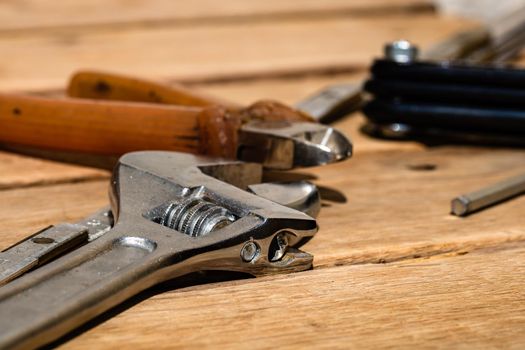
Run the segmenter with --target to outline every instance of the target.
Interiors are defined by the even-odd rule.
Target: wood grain
[[[278,347],[285,349],[308,348],[334,349],[363,348],[385,349],[398,348],[521,348],[525,342],[525,309],[523,287],[525,280],[525,245],[521,244],[498,250],[491,250],[456,256],[414,260],[393,264],[376,264],[318,269],[298,274],[199,286],[165,292],[145,300],[65,344],[70,349],[111,348],[117,344],[121,347],[170,349],[193,348],[265,349]]]
[[[193,80],[237,79],[264,74],[289,74],[295,72],[305,74],[310,71],[329,71],[337,67],[356,70],[365,70],[373,57],[379,55],[385,42],[402,37],[420,43],[424,46],[437,41],[458,30],[470,26],[467,22],[426,15],[414,15],[408,22],[404,16],[394,16],[386,18],[358,18],[350,20],[346,18],[284,20],[246,24],[203,25],[192,27],[147,27],[125,30],[111,29],[96,31],[70,30],[66,29],[52,33],[38,32],[30,37],[11,35],[0,40],[0,50],[10,53],[0,57],[0,89],[35,89],[64,88],[68,78],[76,69],[85,68],[105,70],[153,79],[170,78]],[[38,64],[33,60],[38,57]]]
[[[525,197],[517,198],[463,219],[449,215],[449,201],[454,196],[525,171],[525,153],[521,150],[457,147],[426,148],[419,144],[381,141],[368,138],[358,131],[364,117],[358,114],[336,124],[354,140],[356,153],[353,160],[332,166],[299,171],[323,188],[324,204],[319,218],[320,232],[304,248],[315,255],[315,270],[297,274],[210,284],[179,289],[181,281],[169,283],[134,299],[109,315],[117,317],[99,320],[95,326],[63,346],[71,348],[248,348],[496,348],[521,348],[525,345],[523,292],[525,257]],[[68,75],[78,68],[97,68],[167,81],[185,80],[209,92],[244,105],[262,98],[275,98],[291,104],[327,84],[361,80],[372,57],[379,55],[384,42],[402,37],[416,41],[426,47],[471,24],[460,20],[434,17],[427,12],[402,13],[420,6],[419,0],[369,1],[277,1],[253,2],[226,0],[219,6],[209,0],[190,3],[134,0],[98,0],[56,4],[49,0],[29,0],[0,3],[0,47],[5,54],[0,59],[0,89],[64,89]],[[75,221],[107,204],[107,172],[0,152],[0,249],[48,225],[63,221]]]
[[[50,0],[25,0],[23,1],[5,1],[0,3],[0,31],[4,30],[20,32],[22,30],[34,32],[47,28],[82,26],[90,26],[96,28],[106,25],[117,26],[148,23],[152,25],[180,24],[193,25],[203,21],[255,20],[262,17],[268,19],[285,16],[337,15],[341,16],[386,15],[396,12],[429,11],[433,8],[428,0],[326,0],[321,2],[313,0],[294,0],[290,1],[268,0],[264,1],[222,0],[219,6],[214,0],[196,0],[189,2],[162,0],[83,0],[58,2]]]
[[[94,180],[85,182],[38,186],[21,189],[13,189],[0,191],[0,245],[1,250],[48,226],[61,222],[72,222],[88,215],[108,204],[108,180]]]
[[[109,177],[109,172],[88,167],[64,164],[64,163],[19,155],[12,153],[0,151],[0,190],[4,190],[14,188],[19,188],[48,185],[52,184],[88,181],[98,179],[104,179]]]
[[[350,162],[317,169],[309,173],[319,176],[318,184],[338,191],[346,197],[346,203],[329,203],[330,207],[323,207],[319,222],[321,229],[319,235],[308,248],[312,253],[324,256],[322,260],[317,260],[318,264],[340,264],[391,261],[409,257],[426,256],[451,251],[469,250],[479,247],[496,245],[508,241],[524,240],[525,213],[525,197],[518,198],[485,210],[464,219],[450,215],[450,202],[455,196],[475,190],[525,171],[525,151],[493,150],[453,147],[423,151],[392,151],[358,154]]]

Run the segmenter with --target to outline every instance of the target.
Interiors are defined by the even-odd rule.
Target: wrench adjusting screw
[[[201,198],[190,197],[169,205],[164,214],[161,224],[170,228],[186,234],[193,237],[203,236],[226,226],[234,222],[236,218],[228,209],[205,200]]]

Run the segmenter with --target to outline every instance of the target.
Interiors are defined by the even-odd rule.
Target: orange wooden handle
[[[191,106],[220,106],[232,113],[240,115],[244,121],[250,119],[305,121],[314,121],[310,116],[276,101],[264,100],[258,101],[247,107],[243,107],[233,103],[197,92],[192,89],[173,83],[167,85],[143,79],[134,78],[123,75],[94,71],[80,71],[73,75],[68,85],[68,95],[72,97],[111,100],[134,101]]]
[[[270,101],[261,101],[245,108],[223,103],[215,99],[202,96],[182,87],[173,88],[150,82],[112,75],[93,73],[83,73],[75,76],[68,90],[72,95],[86,97],[100,97],[100,91],[104,92],[104,99],[119,100],[133,100],[133,103],[120,101],[102,101],[90,99],[52,99],[20,95],[0,94],[0,142],[18,145],[60,150],[112,155],[119,155],[130,151],[158,149],[197,153],[234,158],[236,154],[238,131],[244,122],[255,119],[266,120],[309,120],[305,116],[282,104]],[[163,105],[151,103],[138,103],[134,100],[154,102],[177,103],[183,105]],[[96,85],[102,81],[110,87],[102,89]]]
[[[137,150],[161,149],[197,153],[201,151],[201,131],[199,125],[199,115],[203,112],[203,108],[118,102],[107,102],[79,99],[50,99],[28,96],[0,94],[0,142],[53,149],[117,155]]]
[[[67,91],[68,96],[84,98],[143,102],[203,107],[215,105],[223,106],[229,109],[238,109],[242,107],[234,103],[210,96],[204,94],[175,83],[168,85],[141,79],[111,73],[92,71],[79,71],[71,77]]]
[[[259,101],[247,107],[241,107],[235,104],[202,94],[182,86],[174,84],[167,85],[140,79],[110,73],[91,71],[82,71],[75,74],[70,81],[68,88],[68,94],[73,97],[102,99],[107,100],[136,101],[155,103],[206,107],[198,118],[199,133],[200,137],[199,152],[210,155],[232,158],[236,156],[236,149],[238,138],[238,131],[244,122],[256,119],[263,120],[312,121],[311,117],[276,101]]]

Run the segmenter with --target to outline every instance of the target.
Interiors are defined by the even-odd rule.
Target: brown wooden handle
[[[67,94],[72,97],[111,100],[143,102],[168,104],[188,106],[198,106],[203,107],[215,105],[223,106],[229,109],[239,109],[240,105],[213,97],[204,94],[174,83],[167,85],[146,80],[134,78],[126,76],[102,72],[90,71],[83,71],[75,73],[69,83]]]
[[[143,79],[134,78],[123,75],[92,71],[79,71],[71,78],[68,88],[68,95],[72,97],[111,100],[133,101],[203,107],[212,106],[220,106],[231,114],[236,114],[244,121],[253,119],[274,120],[305,121],[313,122],[312,117],[279,102],[270,100],[260,100],[249,106],[245,107],[197,92],[192,89],[176,84],[167,85]]]
[[[129,151],[159,149],[197,153],[202,151],[199,116],[203,112],[202,108],[135,103],[100,101],[81,99],[50,99],[28,96],[0,94],[0,142],[59,150],[119,155]]]
[[[237,149],[238,131],[243,123],[254,119],[265,120],[312,121],[311,117],[278,102],[272,101],[259,101],[247,107],[241,107],[235,104],[204,95],[179,85],[166,85],[146,80],[102,72],[82,71],[74,75],[69,83],[68,92],[69,96],[83,98],[140,102],[149,102],[151,110],[157,108],[152,104],[166,104],[184,106],[198,106],[204,108],[198,116],[194,134],[178,121],[179,114],[173,113],[172,125],[181,126],[180,140],[176,144],[186,144],[193,137],[199,140],[196,152],[216,156],[235,158]],[[129,123],[123,126],[130,136],[133,132],[148,132],[137,125],[138,120],[130,116]],[[160,149],[175,150],[159,142],[156,148]],[[130,103],[126,108],[132,108]]]

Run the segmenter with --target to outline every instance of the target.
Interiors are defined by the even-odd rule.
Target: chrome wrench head
[[[116,225],[131,227],[147,226],[150,232],[157,232],[160,236],[183,235],[188,250],[199,248],[202,256],[207,251],[213,251],[212,258],[222,261],[216,266],[213,260],[208,267],[200,257],[201,267],[241,271],[256,275],[286,271],[297,271],[310,268],[313,256],[295,249],[314,235],[317,229],[315,220],[302,212],[289,208],[243,190],[252,184],[259,183],[262,175],[262,165],[228,160],[220,160],[180,153],[160,152],[132,152],[121,158],[114,173],[110,194]],[[258,248],[257,256],[249,261],[241,257],[242,246],[247,242],[253,242]],[[279,262],[272,259],[275,254],[275,241],[286,237],[288,249]],[[232,247],[235,252],[225,249],[223,254],[218,254],[216,244]]]

